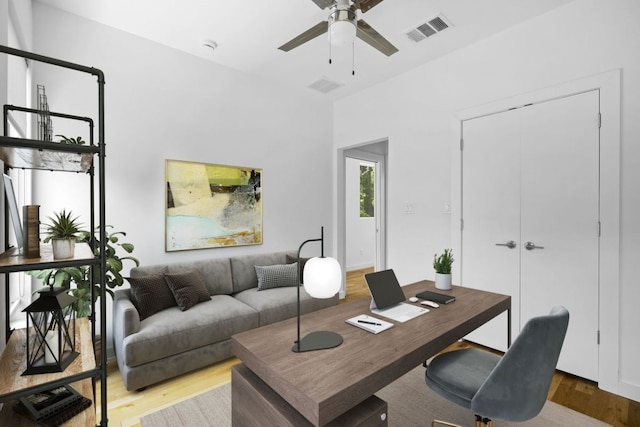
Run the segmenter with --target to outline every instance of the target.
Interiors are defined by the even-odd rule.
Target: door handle
[[[505,246],[509,248],[510,249],[512,249],[516,247],[516,242],[512,240],[509,241],[505,243],[496,243],[496,246]]]
[[[545,248],[541,246],[537,246],[532,242],[527,242],[525,245],[525,249],[529,250],[538,249],[543,249]]]

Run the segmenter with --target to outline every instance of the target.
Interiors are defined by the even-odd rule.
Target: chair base
[[[475,422],[474,427],[493,427],[493,423],[491,419],[484,417],[479,416],[481,415],[475,415]],[[459,425],[445,421],[433,419],[430,427],[436,427],[436,425],[442,425],[450,427],[464,427]]]
[[[489,427],[493,427],[493,423],[491,419],[485,417],[481,417],[481,416],[476,414],[475,416],[476,420],[475,423],[475,427],[482,427],[484,426]]]

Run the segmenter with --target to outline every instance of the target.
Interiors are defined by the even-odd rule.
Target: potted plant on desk
[[[53,217],[49,217],[49,224],[44,224],[45,230],[45,234],[44,243],[52,242],[53,256],[54,260],[61,259],[71,258],[74,256],[75,244],[78,236],[80,224],[78,222],[78,217],[73,217],[72,212],[64,210],[54,213]]]
[[[435,285],[437,289],[446,290],[451,290],[452,285],[451,282],[451,270],[454,259],[452,255],[452,249],[445,249],[443,253],[439,255],[434,253],[433,267],[436,273],[435,276]]]

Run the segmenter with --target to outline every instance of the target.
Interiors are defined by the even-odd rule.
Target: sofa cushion
[[[171,273],[184,272],[195,269],[199,272],[208,290],[210,295],[224,294],[229,295],[234,292],[231,274],[231,264],[227,257],[222,259],[211,259],[168,264],[166,265],[142,266],[131,269],[131,276],[154,274],[167,272]]]
[[[152,266],[147,266],[133,267],[130,271],[130,276],[133,277],[145,276],[154,275],[162,275],[168,271],[167,265],[154,265]]]
[[[127,278],[131,286],[130,294],[131,300],[138,312],[141,320],[145,319],[150,316],[158,312],[170,307],[176,306],[176,301],[162,274],[153,274],[155,275],[133,277]]]
[[[177,307],[170,308],[140,322],[140,330],[136,333],[125,338],[123,344],[124,353],[122,356],[126,365],[132,367],[162,359],[177,354],[229,339],[234,334],[259,326],[258,313],[252,308],[236,299],[226,295],[213,295],[210,300],[196,305],[187,312],[183,312]]]
[[[230,258],[232,276],[233,280],[233,288],[235,293],[252,288],[257,288],[258,284],[257,275],[254,266],[262,266],[280,264],[286,264],[286,254],[291,252],[276,252],[274,253],[239,256]]]
[[[263,290],[281,287],[297,286],[299,284],[298,275],[298,263],[292,264],[279,264],[268,266],[255,266],[256,273],[258,281],[258,290]]]
[[[211,299],[210,295],[198,272],[195,269],[190,271],[175,273],[165,273],[165,278],[168,286],[171,291],[180,310],[185,311],[197,304]]]
[[[297,316],[297,294],[296,287],[283,287],[260,291],[256,288],[246,290],[234,295],[236,299],[252,307],[259,312],[260,327],[261,326]],[[328,299],[317,299],[313,298],[305,291],[303,287],[300,287],[300,304],[301,314],[307,313],[338,304],[339,300],[338,295]]]

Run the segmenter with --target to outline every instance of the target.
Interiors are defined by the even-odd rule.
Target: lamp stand
[[[304,352],[333,348],[342,344],[343,340],[342,336],[334,332],[328,331],[316,331],[310,333],[300,340],[296,342],[292,348],[292,352]]]
[[[310,242],[321,241],[321,257],[324,258],[324,238],[323,227],[321,227],[321,238],[317,239],[310,239],[303,242],[300,246],[297,253],[298,273],[297,300],[297,339],[292,348],[292,352],[305,352],[333,348],[342,344],[343,340],[342,336],[334,332],[328,331],[315,331],[310,333],[301,339],[300,334],[300,286],[302,283],[302,268],[300,256],[303,246]]]

